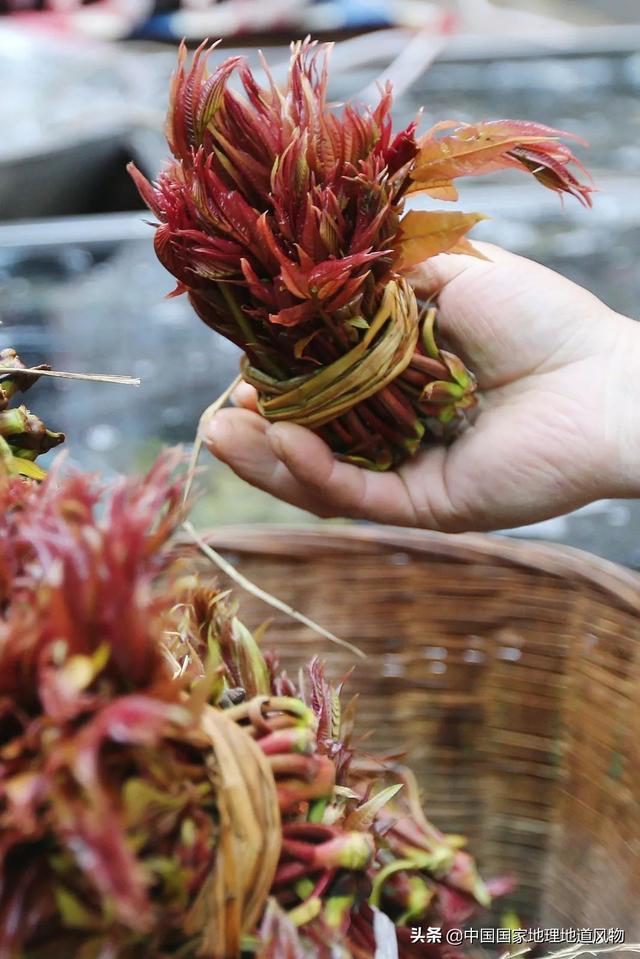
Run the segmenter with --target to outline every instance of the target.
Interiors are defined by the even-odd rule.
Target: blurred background
[[[202,325],[182,299],[164,298],[174,284],[154,258],[151,227],[124,168],[131,158],[150,176],[157,172],[167,151],[161,130],[178,39],[224,38],[217,58],[242,51],[254,62],[261,46],[277,74],[286,68],[288,42],[308,34],[336,41],[330,92],[335,99],[375,97],[376,81],[390,76],[396,88],[396,122],[403,125],[423,106],[425,127],[444,117],[468,121],[504,117],[535,120],[578,133],[591,144],[583,156],[599,189],[592,212],[543,192],[517,173],[465,182],[460,194],[463,207],[483,210],[491,217],[473,233],[544,262],[583,284],[619,311],[636,315],[640,296],[637,256],[640,243],[640,4],[635,0],[221,0],[0,0],[0,119],[0,348],[13,345],[27,363],[47,362],[59,370],[132,374],[142,379],[140,388],[41,380],[28,401],[52,429],[66,431],[71,462],[107,473],[145,467],[163,443],[191,443],[201,412],[237,374],[237,351]],[[640,505],[606,501],[559,519],[510,533],[566,542],[640,569]],[[207,461],[197,519],[206,524],[309,521],[313,519],[246,486],[223,467]]]

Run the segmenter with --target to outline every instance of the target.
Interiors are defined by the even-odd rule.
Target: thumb
[[[482,242],[473,242],[473,248],[481,255],[475,256],[466,254],[448,253],[439,254],[424,261],[407,274],[407,279],[419,297],[423,299],[428,299],[442,292],[446,286],[462,274],[470,270],[485,272],[492,269],[495,263],[512,261],[518,258],[513,254],[493,244]]]

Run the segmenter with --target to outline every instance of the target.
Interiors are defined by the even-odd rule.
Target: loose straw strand
[[[260,600],[299,622],[335,644],[341,646],[360,658],[366,658],[362,650],[347,641],[342,639],[285,603],[259,587],[239,572],[226,560],[199,536],[190,521],[185,521],[183,527],[204,554],[210,560],[239,586]]]
[[[238,571],[216,551],[203,540],[190,521],[186,520],[183,524],[184,529],[207,558],[211,560],[216,566],[239,586],[263,602],[299,622],[303,625],[337,645],[341,646],[360,658],[365,658],[365,654],[354,645],[342,639],[285,603],[259,587]],[[199,429],[195,439],[182,501],[186,503],[190,495],[202,446],[201,435]],[[201,420],[212,418],[226,402],[243,379],[242,375],[238,375],[223,392],[202,414]]]
[[[121,385],[140,386],[141,381],[139,378],[125,375],[80,373],[30,368],[15,368],[3,367],[0,363],[0,377],[7,377],[28,375],[74,380],[109,383]]]
[[[183,498],[183,503],[187,502],[191,492],[199,458],[203,443],[199,428],[194,441],[192,454],[190,460]],[[210,418],[216,414],[219,410],[225,404],[242,380],[240,373],[229,385],[223,392],[202,414],[200,421]]]

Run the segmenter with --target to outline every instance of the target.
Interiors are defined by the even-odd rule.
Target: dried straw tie
[[[320,427],[381,390],[400,375],[409,364],[414,353],[419,333],[417,301],[412,289],[404,279],[390,281],[386,286],[382,302],[362,340],[351,350],[331,364],[313,373],[281,381],[277,380],[249,364],[245,356],[242,365],[242,378],[258,390],[258,410],[269,422],[286,421],[309,427]]]
[[[215,864],[186,916],[184,930],[187,935],[198,933],[201,937],[201,953],[216,959],[235,959],[240,953],[242,937],[253,931],[264,909],[279,859],[281,846],[281,824],[275,781],[266,757],[250,735],[218,709],[206,707],[199,729],[212,746],[211,775],[216,784],[219,833]]]

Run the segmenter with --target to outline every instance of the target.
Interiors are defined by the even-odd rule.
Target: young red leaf
[[[459,127],[451,134],[437,136],[443,128],[450,128],[450,124],[438,124],[420,140],[420,148],[411,173],[413,184],[409,192],[426,192],[439,199],[456,200],[458,195],[452,181],[461,176],[484,174],[511,167],[530,169],[546,185],[550,185],[536,170],[548,167],[554,172],[553,188],[577,195],[587,202],[590,187],[579,183],[567,168],[570,163],[578,163],[571,150],[558,141],[567,133],[542,125],[516,121],[502,120],[470,125],[466,124]],[[537,162],[535,166],[526,163],[518,152],[534,150]]]

